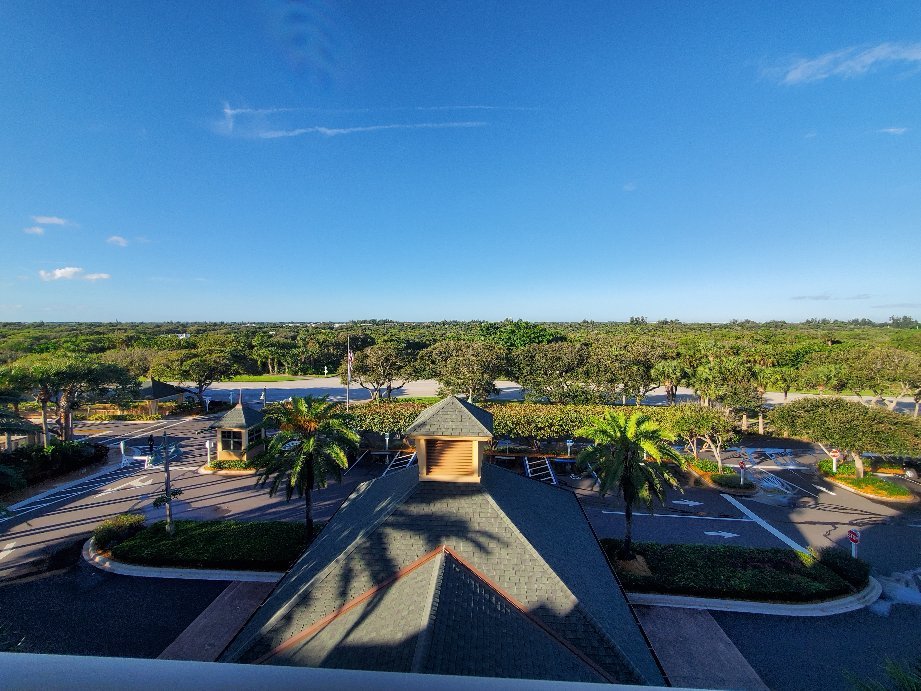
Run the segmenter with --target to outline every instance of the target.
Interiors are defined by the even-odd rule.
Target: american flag
[[[348,380],[350,383],[352,376],[352,369],[354,357],[353,352],[349,349],[347,352],[347,360]]]

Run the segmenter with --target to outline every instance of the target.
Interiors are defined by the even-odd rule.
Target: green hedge
[[[754,489],[755,485],[749,480],[745,480],[744,483],[740,482],[740,475],[732,471],[721,474],[715,473],[710,476],[712,482],[721,487],[732,489],[738,489],[749,490]]]
[[[154,524],[112,548],[112,556],[121,561],[143,565],[197,568],[219,568],[249,570],[284,571],[302,554],[308,543],[304,522],[247,522],[230,520],[212,521],[175,520],[175,535],[169,536],[162,521]]]
[[[107,457],[109,449],[105,445],[86,442],[54,441],[51,446],[34,445],[21,447],[0,454],[0,465],[10,469],[29,485],[79,469],[103,460]],[[3,473],[0,477],[0,492],[15,488],[10,483],[9,475]]]
[[[570,439],[577,430],[587,425],[591,419],[602,416],[611,407],[600,405],[572,405],[510,402],[505,404],[492,402],[480,406],[494,414],[494,433],[496,437],[544,439]],[[368,403],[352,407],[346,415],[351,427],[358,430],[381,433],[394,432],[402,434],[406,429],[428,405],[417,401],[405,402],[398,400]],[[667,432],[673,432],[674,424],[683,407],[629,406],[629,412],[641,411],[655,421]]]
[[[870,565],[859,558],[854,558],[847,550],[837,547],[828,547],[814,552],[820,563],[840,576],[857,590],[861,590],[868,585],[870,573]]]
[[[747,600],[786,602],[804,602],[824,600],[849,594],[860,588],[862,567],[855,565],[841,566],[846,562],[839,554],[822,559],[781,548],[772,549],[722,546],[648,543],[634,543],[635,552],[643,556],[653,575],[648,576],[617,570],[620,579],[627,591]],[[621,540],[603,539],[601,543],[612,564],[617,565],[616,555],[621,545]],[[838,574],[843,571],[848,572],[848,579]]]
[[[208,465],[209,468],[215,470],[249,470],[254,468],[251,460],[235,459],[228,459],[226,460],[213,460]]]
[[[837,466],[837,473],[833,472],[833,464],[831,459],[825,458],[819,461],[818,466],[819,470],[824,476],[831,477],[836,481],[858,490],[884,498],[889,497],[910,497],[912,493],[897,483],[868,474],[861,478],[856,478],[856,465],[850,462],[845,463],[839,462]]]
[[[103,521],[94,530],[93,536],[96,549],[107,551],[117,544],[139,533],[144,527],[145,518],[143,514],[133,513],[126,513]]]

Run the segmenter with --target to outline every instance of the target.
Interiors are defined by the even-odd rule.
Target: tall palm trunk
[[[313,463],[313,459],[311,459],[308,474],[308,484],[304,492],[305,504],[305,523],[308,540],[312,539],[314,535],[314,521],[312,517],[312,490],[315,485],[315,473]]]
[[[41,402],[42,437],[44,446],[49,446],[48,421],[48,402],[43,398]]]

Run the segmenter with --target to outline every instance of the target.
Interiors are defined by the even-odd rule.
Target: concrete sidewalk
[[[713,689],[737,689],[767,691],[766,685],[713,618],[707,611],[650,606],[633,606],[634,610],[672,686],[679,687]]]
[[[232,582],[157,658],[161,659],[202,661],[215,661],[275,587],[275,583],[243,582]]]

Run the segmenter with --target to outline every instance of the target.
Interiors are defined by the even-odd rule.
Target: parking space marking
[[[791,539],[759,517],[738,501],[729,495],[721,493],[721,496],[734,506],[767,531],[795,550],[804,554],[809,554],[808,550]]]
[[[658,518],[676,518],[698,520],[725,521],[738,522],[756,522],[749,518],[720,517],[708,516],[703,516],[680,514],[662,514],[650,513],[634,512],[632,516],[648,516]],[[626,513],[622,511],[601,510],[601,514],[612,514],[623,515]]]

